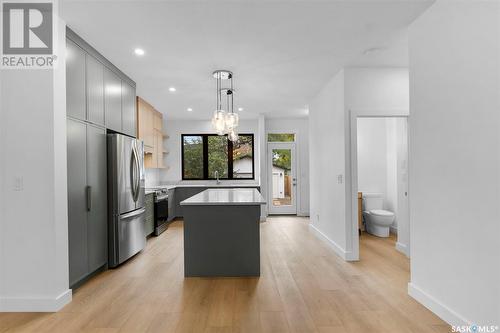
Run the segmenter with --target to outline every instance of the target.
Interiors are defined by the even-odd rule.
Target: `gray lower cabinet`
[[[154,229],[154,195],[153,193],[149,193],[145,195],[145,210],[146,208],[145,217],[145,222],[144,226],[145,230],[145,235],[148,236],[153,233]]]
[[[70,286],[76,286],[96,270],[106,265],[107,261],[107,201],[106,134],[104,129],[77,120],[67,119],[67,149],[68,171],[68,221],[69,249],[69,278]]]
[[[179,203],[207,189],[207,187],[178,187],[174,189],[175,193],[172,200],[169,191],[169,205],[171,200],[174,207],[171,213],[169,209],[169,220],[173,220],[176,217],[184,217],[183,208]],[[171,215],[172,213],[172,218],[170,218]]]
[[[70,40],[67,40],[66,74],[67,88],[66,92],[67,92],[66,102],[67,108],[67,115],[78,119],[85,120],[86,118],[86,54],[84,50]]]
[[[118,132],[122,132],[122,106],[121,79],[114,72],[107,68],[104,68],[104,103],[105,113],[106,127],[113,130]]]
[[[136,93],[135,88],[131,86],[126,82],[122,80],[122,129],[123,133],[127,134],[131,136],[136,137],[136,115],[137,117],[136,108]]]
[[[87,121],[103,126],[105,125],[104,102],[104,68],[103,64],[93,57],[87,54],[86,57],[86,66],[87,82],[86,86],[87,90]]]

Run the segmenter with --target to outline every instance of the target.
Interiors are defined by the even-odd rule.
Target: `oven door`
[[[168,196],[165,196],[161,198],[156,198],[155,202],[154,227],[154,236],[158,236],[167,229],[168,225],[167,221],[168,217]]]
[[[168,216],[168,198],[163,198],[165,199],[157,200],[155,202],[155,226],[158,226],[166,222],[167,222]]]

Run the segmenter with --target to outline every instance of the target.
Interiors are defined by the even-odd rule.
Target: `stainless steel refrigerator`
[[[109,266],[114,268],[139,252],[145,247],[146,239],[144,227],[145,221],[145,201],[144,150],[142,141],[120,134],[108,134],[107,142],[108,170],[108,196],[109,254]]]

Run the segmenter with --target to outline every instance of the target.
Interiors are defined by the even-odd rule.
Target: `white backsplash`
[[[160,184],[160,170],[158,169],[145,169],[145,188],[157,186]]]

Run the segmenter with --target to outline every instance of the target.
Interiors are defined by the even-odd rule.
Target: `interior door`
[[[268,143],[268,170],[269,198],[268,200],[269,214],[297,214],[296,196],[297,192],[296,163],[296,154],[295,143],[289,142],[276,142],[272,143]]]

